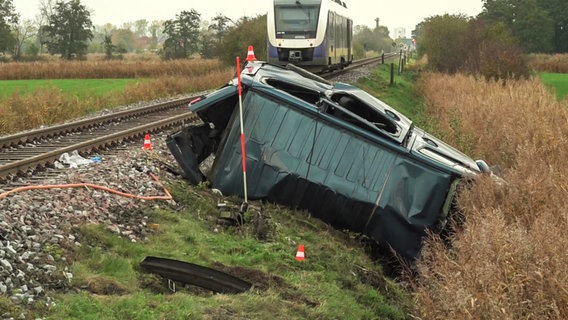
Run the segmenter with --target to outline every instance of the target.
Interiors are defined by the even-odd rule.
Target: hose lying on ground
[[[97,189],[105,191],[125,197],[138,199],[143,200],[172,200],[173,198],[169,191],[163,186],[156,175],[150,172],[148,174],[163,188],[166,195],[164,196],[148,196],[136,195],[120,191],[106,187],[90,183],[61,184],[51,185],[36,185],[19,187],[2,193],[0,193],[0,200],[12,194],[17,192],[21,192],[30,190],[47,189],[53,189],[76,188],[85,187],[90,188]]]

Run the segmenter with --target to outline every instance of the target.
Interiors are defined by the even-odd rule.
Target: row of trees
[[[39,14],[35,21],[20,21],[10,0],[0,0],[0,52],[11,52],[16,59],[21,58],[25,46],[28,54],[35,55],[43,53],[45,48],[50,54],[59,54],[62,58],[71,59],[95,52],[104,52],[108,58],[112,58],[115,54],[145,50],[157,52],[165,59],[187,58],[199,54],[205,58],[219,58],[228,63],[232,63],[236,54],[241,54],[251,43],[255,48],[256,54],[261,57],[266,55],[266,15],[250,18],[245,16],[236,21],[219,14],[210,21],[202,21],[200,14],[196,10],[182,11],[170,20],[149,22],[145,20],[138,20],[132,23],[126,23],[118,28],[110,24],[95,27],[91,21],[90,12],[79,0],[39,0]],[[365,26],[355,26],[354,50],[357,57],[364,57],[367,51],[388,51],[393,42],[388,35],[388,29],[378,25],[372,30]]]
[[[199,13],[194,10],[183,11],[172,20],[147,22],[147,20],[138,20],[133,23],[125,23],[119,28],[109,24],[95,27],[92,22],[89,10],[78,0],[39,0],[39,13],[34,21],[28,20],[22,21],[15,11],[12,0],[0,0],[0,53],[11,53],[16,60],[21,58],[25,50],[31,56],[43,53],[45,48],[51,54],[59,54],[62,58],[69,59],[82,56],[90,52],[104,52],[110,58],[115,53],[123,53],[144,50],[158,51],[165,58],[187,58],[199,52],[208,57],[215,56],[220,51],[218,46],[225,33],[232,27],[237,27],[229,18],[219,15],[213,19],[211,24],[202,21]]]
[[[0,52],[11,52],[16,59],[23,54],[22,48],[27,44],[28,54],[43,53],[44,47],[52,54],[60,54],[63,58],[70,59],[91,52],[105,52],[109,59],[114,54],[142,50],[156,50],[166,59],[190,57],[198,53],[207,58],[217,57],[227,61],[234,58],[235,53],[241,53],[248,44],[253,44],[260,57],[266,49],[266,16],[252,18],[244,17],[235,22],[222,15],[215,16],[211,22],[202,21],[199,13],[194,10],[183,11],[170,20],[160,22],[141,20],[117,28],[109,24],[95,28],[92,23],[89,10],[78,0],[40,0],[39,13],[35,22],[21,21],[15,11],[11,0],[0,0]],[[483,11],[478,17],[472,18],[461,15],[449,15],[429,17],[419,24],[413,32],[413,37],[418,40],[418,53],[428,55],[431,65],[442,71],[453,72],[462,70],[474,72],[481,70],[486,74],[523,73],[521,54],[534,52],[561,53],[568,51],[568,3],[563,0],[484,0]],[[354,49],[356,57],[363,57],[367,51],[389,51],[393,42],[387,28],[378,25],[373,29],[363,26],[355,26]],[[228,50],[233,46],[237,51]]]
[[[519,42],[519,44],[525,53],[564,53],[568,52],[568,2],[564,0],[483,0],[483,11],[477,18],[491,25],[502,24]]]
[[[436,70],[449,73],[464,72],[483,75],[487,78],[505,78],[527,76],[529,71],[524,58],[526,53],[568,53],[568,2],[561,0],[483,0],[483,11],[476,17],[468,17],[464,15],[445,15],[429,17],[420,23],[413,32],[413,37],[418,41],[417,49],[419,55],[428,57],[428,66]]]
[[[492,24],[480,19],[471,18],[464,15],[452,15],[447,14],[440,16],[433,16],[426,19],[418,25],[414,33],[417,40],[417,49],[418,55],[427,57],[428,67],[434,70],[452,74],[459,72],[483,75],[487,78],[501,79],[515,77],[522,77],[528,75],[528,71],[523,52],[518,40],[514,37],[510,30],[502,24]]]
[[[133,22],[124,23],[120,26],[116,26],[109,23],[99,26],[95,26],[93,39],[89,42],[88,53],[96,53],[105,52],[108,56],[109,49],[111,54],[114,53],[140,52],[149,51],[155,52],[164,42],[163,21],[154,21],[150,22],[144,19],[140,19]]]
[[[30,43],[30,39],[37,38],[37,44],[33,42],[29,49],[31,53],[39,53],[45,46],[50,53],[59,54],[63,57],[69,59],[86,51],[87,43],[93,36],[93,26],[90,16],[90,12],[77,0],[54,2],[50,0],[40,1],[40,13],[35,21],[21,20],[19,15],[15,11],[12,0],[0,0],[0,52],[4,53],[9,52],[18,60],[23,54],[23,48],[26,43]]]
[[[389,35],[388,27],[377,25],[372,29],[366,26],[355,26],[354,31],[353,46],[354,53],[357,58],[361,58],[365,57],[366,53],[370,51],[377,52],[389,52],[394,49],[393,45],[393,41]]]

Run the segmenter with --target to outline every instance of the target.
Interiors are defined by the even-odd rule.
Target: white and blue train
[[[344,2],[337,0],[273,0],[273,7],[268,10],[267,19],[268,43],[268,62],[279,65],[285,65],[290,63],[313,72],[341,69],[350,64],[353,60],[352,40],[353,36],[353,21]]]

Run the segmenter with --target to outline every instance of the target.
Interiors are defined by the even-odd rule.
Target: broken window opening
[[[348,116],[346,120],[355,124],[363,128],[367,128],[367,125],[363,126],[359,125],[358,123],[361,118],[369,122],[378,128],[392,134],[396,134],[398,131],[396,124],[385,116],[369,107],[368,105],[356,98],[346,94],[336,94],[330,98],[342,107],[349,111],[349,113],[343,112],[343,116]],[[354,118],[353,114],[358,116]]]
[[[347,108],[339,103],[327,99],[323,99],[318,104],[321,111],[324,113],[341,120],[352,124],[362,129],[375,134],[379,133],[384,135],[386,133],[393,134],[397,134],[398,130],[397,126],[385,117],[365,106],[362,108],[357,107],[353,108],[354,105],[351,105]],[[344,99],[343,103],[347,102]]]
[[[384,133],[397,134],[398,130],[397,126],[392,120],[372,109],[366,104],[358,99],[346,94],[337,94],[331,97],[331,101],[325,101],[318,92],[286,82],[273,79],[267,79],[266,83],[293,96],[316,106],[323,112],[355,125],[360,128],[374,133],[379,132]]]
[[[364,130],[372,132],[373,134],[380,133],[385,134],[379,128],[379,127],[363,118],[340,106],[331,104],[327,104],[327,107],[324,112],[336,118],[341,120],[352,124]]]
[[[276,89],[284,91],[295,97],[296,97],[307,102],[315,105],[320,99],[320,95],[317,91],[312,90],[286,82],[281,81],[274,79],[269,79],[265,82],[272,86]]]

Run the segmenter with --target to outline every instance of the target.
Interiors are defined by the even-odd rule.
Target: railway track
[[[194,97],[190,97],[112,113],[105,115],[11,135],[0,137],[0,183],[11,182],[15,177],[23,175],[33,175],[45,168],[53,166],[54,161],[58,159],[62,154],[76,151],[82,154],[88,154],[101,149],[107,149],[126,141],[140,140],[144,134],[160,132],[181,124],[194,121],[198,118],[188,110],[187,105]],[[376,57],[354,62],[350,67],[320,75],[325,79],[330,79],[344,73],[367,64],[378,63],[382,58]]]
[[[0,137],[0,181],[6,182],[19,175],[33,173],[45,167],[50,167],[62,154],[74,151],[87,154],[100,149],[111,148],[122,142],[138,139],[144,134],[162,131],[183,123],[193,121],[197,118],[187,109],[187,104],[195,97],[189,97],[105,115],[35,130],[28,131],[8,136]]]
[[[333,70],[329,72],[323,73],[318,73],[318,75],[325,79],[331,79],[340,75],[361,67],[367,65],[381,62],[382,57],[378,56],[379,57],[372,57],[358,60],[354,61],[351,65],[342,69]],[[392,59],[398,57],[398,53],[386,53],[384,58],[385,60]]]

